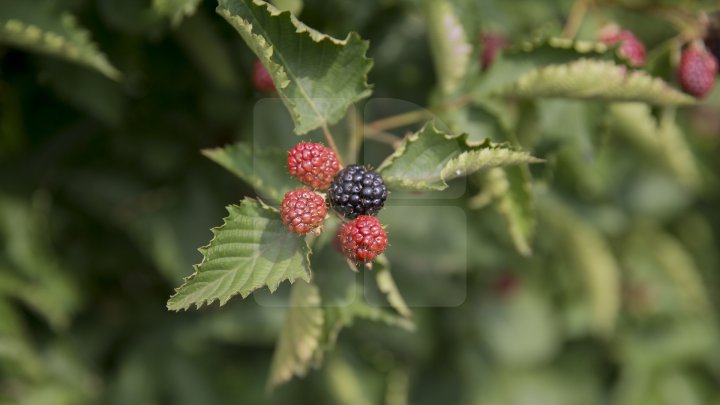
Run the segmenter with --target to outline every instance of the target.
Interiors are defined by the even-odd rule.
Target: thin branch
[[[366,126],[378,131],[383,131],[389,129],[400,127],[422,121],[427,119],[432,118],[432,112],[425,110],[416,110],[396,115],[377,120],[370,123]]]
[[[337,156],[338,161],[342,167],[344,164],[342,158],[342,156],[339,151],[335,142],[332,134],[329,129],[327,124],[323,122],[322,130],[329,147],[334,151]]]
[[[562,36],[568,38],[573,38],[576,36],[579,29],[582,21],[586,13],[589,6],[590,0],[575,0],[570,11],[567,21],[562,33]]]
[[[350,134],[350,141],[348,142],[347,153],[348,162],[353,163],[357,162],[359,150],[363,140],[363,123],[359,116],[355,107],[352,105],[349,111],[347,123]]]
[[[365,138],[389,145],[393,147],[397,147],[402,141],[402,139],[387,132],[379,131],[372,128],[367,128],[365,134]]]
[[[365,125],[365,132],[380,132],[412,124],[433,118],[433,114],[459,108],[471,102],[474,98],[470,95],[465,95],[446,103],[426,110],[416,110],[380,119],[369,123]]]

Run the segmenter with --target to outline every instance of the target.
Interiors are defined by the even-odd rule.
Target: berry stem
[[[354,107],[351,107],[348,118],[348,127],[350,134],[350,142],[348,143],[347,152],[348,163],[356,163],[359,157],[358,155],[363,139],[363,123]]]
[[[342,156],[339,151],[335,142],[333,136],[328,127],[327,123],[323,123],[322,130],[329,147],[331,148],[336,155],[339,163],[342,167],[344,165],[343,161]]]

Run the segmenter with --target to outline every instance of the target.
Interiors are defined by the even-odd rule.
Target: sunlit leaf
[[[253,187],[259,194],[277,202],[281,201],[286,192],[299,187],[299,183],[295,182],[287,171],[287,152],[278,149],[266,148],[255,148],[252,144],[241,142],[235,144],[219,148],[203,150],[203,154],[233,173]]]
[[[642,71],[631,71],[626,66],[618,65],[610,61],[602,61],[587,59],[582,59],[571,63],[553,65],[533,70],[524,74],[515,82],[499,90],[496,94],[521,98],[566,98],[611,101],[639,101],[647,103],[663,105],[684,105],[696,103],[693,98],[673,88],[669,84]]]
[[[421,130],[410,136],[406,137],[402,145],[378,167],[386,183],[391,189],[410,190],[442,190],[448,187],[447,181],[482,170],[522,163],[532,163],[541,161],[506,144],[497,144],[486,140],[479,144],[468,144],[467,135],[449,135],[441,132],[432,124],[427,124]]]
[[[0,42],[20,47],[27,50],[49,54],[96,69],[105,75],[113,79],[118,79],[120,75],[119,71],[108,61],[105,55],[100,52],[96,44],[91,41],[89,33],[77,24],[75,17],[67,13],[57,14],[53,12],[51,2],[19,0],[3,0],[0,4]]]
[[[212,230],[214,236],[208,245],[200,249],[203,256],[202,262],[195,266],[195,273],[188,277],[183,284],[168,301],[167,308],[175,311],[189,308],[193,303],[199,308],[216,300],[223,306],[233,295],[239,294],[244,298],[257,289],[266,286],[271,292],[275,291],[280,283],[286,280],[292,282],[299,278],[306,281],[310,281],[309,250],[304,238],[289,232],[283,224],[277,211],[255,200],[245,198],[240,204],[227,207],[229,214],[224,220],[224,224]]]
[[[178,25],[184,17],[192,15],[195,11],[202,0],[153,0],[152,5],[155,12],[170,19],[173,25]]]
[[[468,41],[466,33],[451,4],[448,0],[426,1],[426,17],[428,25],[428,33],[440,87],[444,94],[451,94],[457,90],[467,72],[472,48]]]
[[[281,11],[269,4],[259,0],[220,0],[217,10],[239,33],[271,75],[277,90],[291,114],[297,134],[304,134],[314,129],[338,122],[352,104],[371,95],[371,89],[365,80],[373,62],[365,56],[369,44],[354,33],[349,34],[345,40],[339,40],[323,34],[305,25],[287,11]]]
[[[323,331],[324,315],[319,289],[315,284],[298,281],[292,287],[288,309],[285,321],[278,340],[272,362],[268,384],[269,389],[288,381],[295,376],[304,376],[310,367],[316,352],[319,348],[319,340]]]

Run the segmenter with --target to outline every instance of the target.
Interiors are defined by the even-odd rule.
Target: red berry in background
[[[295,146],[289,151],[287,161],[288,169],[290,174],[303,183],[317,189],[324,189],[328,188],[334,177],[340,169],[336,154],[330,149],[319,143],[307,143],[303,142]]]
[[[503,298],[508,298],[512,293],[516,291],[520,284],[520,281],[516,275],[510,272],[505,272],[492,281],[491,287],[494,293]]]
[[[678,69],[678,77],[681,87],[685,92],[698,98],[703,98],[711,91],[715,83],[715,76],[718,71],[718,61],[711,55],[700,41],[695,41],[682,52],[680,63]]]
[[[378,218],[374,216],[362,215],[343,225],[340,231],[340,242],[343,253],[348,259],[357,264],[366,264],[371,262],[387,248],[387,236]]]
[[[327,213],[327,209],[323,197],[316,193],[308,189],[298,189],[289,191],[286,193],[281,206],[281,217],[285,225],[292,231],[299,234],[305,234],[318,228],[322,223]]]
[[[256,60],[253,65],[252,74],[252,82],[255,89],[260,92],[267,93],[271,93],[275,91],[275,86],[271,76],[267,70],[262,63],[258,60]]]
[[[645,63],[646,55],[645,45],[630,31],[626,30],[622,30],[616,25],[612,24],[600,29],[599,36],[600,41],[608,45],[612,45],[619,44],[619,54],[628,61],[631,66],[637,67],[641,66]]]
[[[509,44],[506,38],[502,34],[486,33],[481,35],[480,41],[481,41],[483,48],[481,56],[482,69],[487,70],[493,63],[498,52],[505,48],[507,48]]]

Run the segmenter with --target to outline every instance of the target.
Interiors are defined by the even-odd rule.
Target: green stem
[[[335,142],[333,136],[328,127],[326,123],[325,122],[322,126],[322,130],[329,147],[334,151],[341,166],[345,165],[343,163],[342,156],[339,151]]]
[[[562,36],[568,38],[573,38],[576,36],[579,29],[582,21],[587,11],[589,6],[590,0],[575,0],[570,11],[567,21],[562,33]]]

